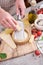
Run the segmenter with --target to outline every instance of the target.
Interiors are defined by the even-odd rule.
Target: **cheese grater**
[[[19,14],[17,17],[19,26],[21,27],[21,30],[19,31],[15,31],[14,35],[15,39],[19,40],[23,40],[25,38],[24,31],[24,25],[22,21],[21,22],[21,18]]]

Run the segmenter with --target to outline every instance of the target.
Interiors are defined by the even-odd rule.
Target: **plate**
[[[36,19],[34,24],[37,29],[39,30],[43,30],[43,18],[38,18]]]

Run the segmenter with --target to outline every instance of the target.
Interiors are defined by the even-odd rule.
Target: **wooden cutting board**
[[[32,42],[33,43],[29,43],[29,42],[23,45],[17,45],[17,48],[14,50],[9,47],[6,43],[7,42],[2,41],[0,47],[0,52],[2,53],[6,53],[7,54],[7,58],[2,60],[1,58],[0,61],[1,61],[13,58],[21,56],[27,54],[36,50],[37,49],[36,44]],[[30,28],[31,30],[30,25],[27,18],[25,18],[21,21],[24,21],[25,27],[28,31],[29,33],[29,39],[31,35],[31,31]]]

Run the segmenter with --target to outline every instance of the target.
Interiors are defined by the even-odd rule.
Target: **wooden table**
[[[28,9],[26,11],[30,9],[28,7]],[[43,2],[42,1],[42,3],[43,3]],[[39,2],[39,4],[40,4],[40,3]],[[20,59],[19,58],[19,60],[20,60]],[[31,63],[30,62],[30,64],[31,64]]]

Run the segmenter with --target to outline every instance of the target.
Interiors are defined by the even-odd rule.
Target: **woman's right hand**
[[[1,8],[0,9],[0,25],[1,23],[4,27],[9,28],[16,30],[18,29],[17,26],[18,28],[18,24],[16,20],[7,12]]]

